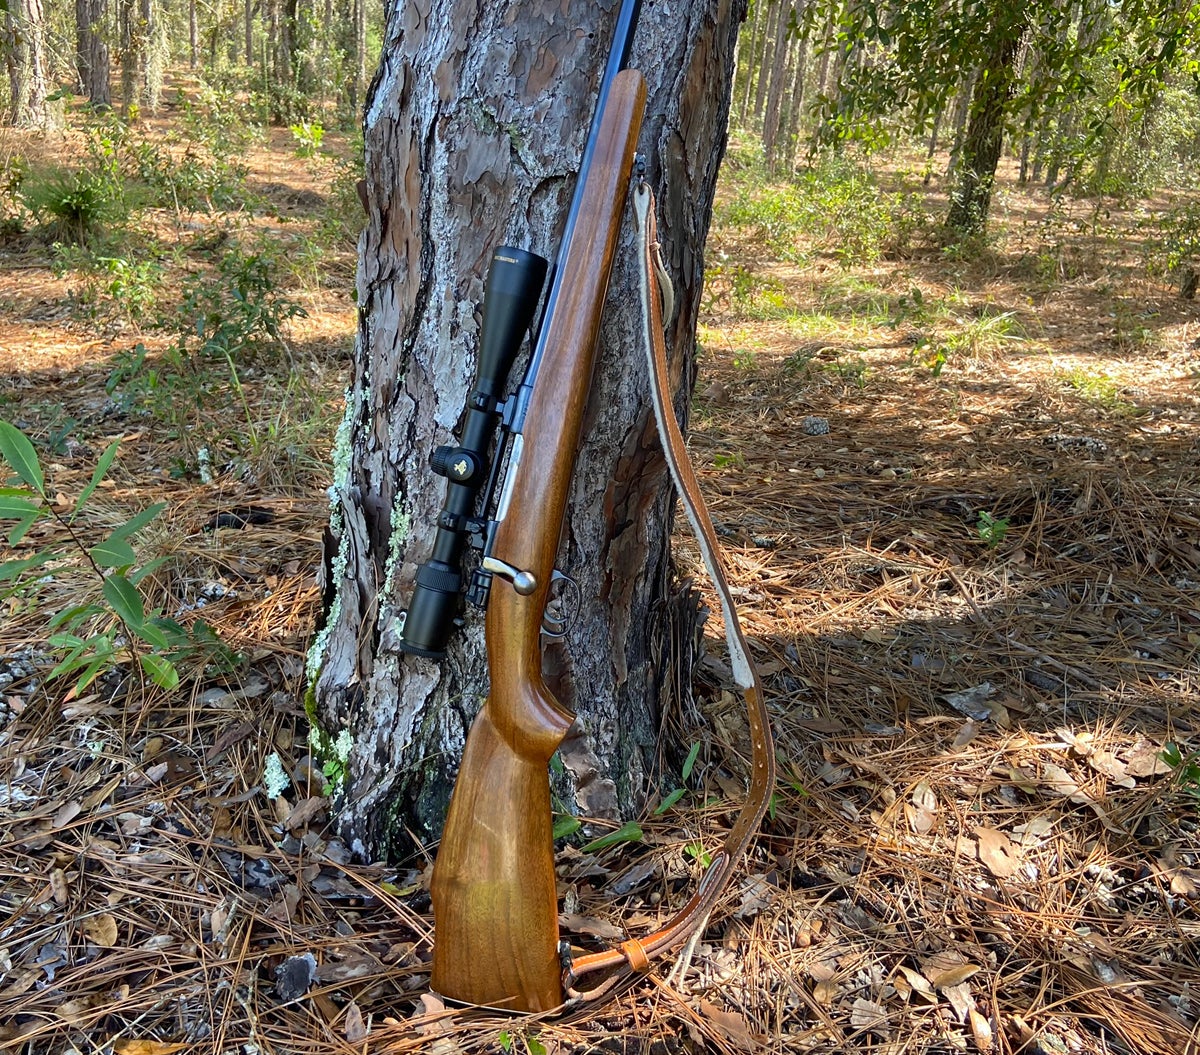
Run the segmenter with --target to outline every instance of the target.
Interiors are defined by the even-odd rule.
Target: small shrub
[[[310,158],[318,156],[324,133],[324,129],[320,122],[306,120],[290,126],[290,131],[296,143],[295,153],[298,158]]]
[[[1195,294],[1195,275],[1200,269],[1200,202],[1190,202],[1172,208],[1157,218],[1161,236],[1152,241],[1147,253],[1147,269],[1153,274],[1171,276],[1179,282],[1181,293],[1191,299]]]
[[[979,510],[976,529],[977,534],[981,541],[990,549],[994,549],[1001,545],[1009,529],[1009,518],[996,517],[988,511]]]
[[[219,277],[215,280],[203,275],[184,287],[183,302],[177,317],[179,337],[177,345],[181,352],[208,357],[237,357],[250,348],[278,345],[282,342],[284,327],[289,320],[307,315],[302,306],[281,293],[278,287],[274,262],[265,252],[247,254],[235,249],[224,256],[218,266]]]

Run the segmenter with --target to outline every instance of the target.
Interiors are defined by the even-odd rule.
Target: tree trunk
[[[740,125],[745,125],[748,119],[750,98],[754,84],[756,65],[755,58],[764,19],[764,11],[770,0],[754,0],[750,5],[749,26],[740,34],[737,53],[736,74],[741,83],[737,93],[739,99],[734,112],[735,118]]]
[[[353,42],[353,75],[351,83],[351,103],[353,110],[357,112],[367,85],[368,74],[367,43],[367,25],[365,0],[352,0]]]
[[[10,86],[11,122],[22,127],[44,128],[48,121],[47,98],[47,85],[46,26],[43,0],[8,0],[5,17],[6,55]]]
[[[755,89],[754,108],[754,123],[761,128],[770,78],[769,73],[774,55],[775,38],[778,34],[779,19],[783,17],[784,0],[773,0],[767,12],[760,54],[756,67],[757,80]]]
[[[161,96],[162,80],[162,68],[161,57],[165,49],[165,42],[161,39],[161,29],[154,0],[140,0],[140,23],[143,40],[141,55],[142,64],[140,72],[142,103],[151,114],[157,112]]]
[[[766,107],[763,119],[762,132],[764,155],[768,171],[773,174],[775,165],[776,146],[779,135],[781,107],[785,83],[789,80],[789,61],[791,49],[789,31],[793,6],[792,0],[787,0],[781,5],[774,44],[774,59],[771,70]]]
[[[617,12],[615,3],[478,5],[466,0],[431,0],[422,13],[414,4],[389,7],[383,59],[368,97],[365,124],[367,225],[360,244],[358,333],[355,376],[337,446],[328,552],[327,618],[309,656],[310,699],[326,737],[353,734],[339,824],[353,847],[367,856],[430,839],[439,831],[468,725],[486,690],[481,614],[470,610],[442,663],[406,655],[397,648],[397,620],[411,593],[415,569],[428,558],[446,484],[427,469],[429,452],[450,440],[473,378],[484,273],[494,247],[511,243],[553,258]],[[584,815],[613,817],[637,811],[663,765],[682,761],[666,730],[681,725],[665,697],[670,680],[687,685],[698,616],[688,593],[671,589],[668,541],[674,507],[648,406],[633,303],[632,232],[626,227],[614,272],[588,414],[558,564],[579,585],[580,609],[564,640],[546,648],[546,682],[578,719],[561,750],[562,773],[554,779],[559,800]],[[660,188],[659,229],[677,291],[678,312],[669,337],[682,408],[690,395],[704,244],[727,118],[734,48],[745,0],[679,0],[643,6],[631,62],[648,77],[649,100],[640,142],[649,181]]]
[[[960,234],[968,235],[982,232],[986,227],[995,175],[1001,154],[1007,106],[1013,90],[1015,71],[1014,64],[1024,30],[1023,23],[997,26],[988,59],[976,79],[972,93],[971,114],[959,159],[957,188],[953,195],[947,221],[950,228]]]
[[[141,98],[140,77],[145,67],[145,40],[137,7],[134,0],[118,0],[118,13],[120,48],[122,103],[127,116],[132,116],[140,104]]]
[[[923,179],[923,184],[927,186],[931,182],[933,170],[932,161],[937,152],[941,123],[946,109],[942,107],[936,111],[930,133],[926,153],[927,166]]]
[[[253,0],[244,0],[243,10],[244,30],[243,50],[245,66],[252,71],[254,62],[254,50],[253,17],[254,11]]]
[[[276,71],[282,83],[290,88],[294,88],[297,82],[298,14],[298,0],[281,0],[281,9],[279,31],[279,64]]]
[[[111,105],[110,80],[110,60],[108,47],[103,35],[104,29],[103,24],[107,7],[107,0],[75,0],[77,35],[76,62],[81,91],[88,96],[91,107],[106,108]]]
[[[189,0],[188,10],[189,26],[189,67],[194,70],[199,66],[199,50],[200,46],[198,13],[197,8],[197,0]]]
[[[805,80],[808,62],[808,34],[802,23],[796,49],[795,64],[788,105],[786,143],[789,173],[794,172],[800,125],[800,117],[803,109]],[[803,16],[805,6],[802,2],[798,7],[799,15]]]
[[[831,59],[837,20],[836,11],[827,14],[817,78],[817,93],[824,96],[828,91],[831,68]]]

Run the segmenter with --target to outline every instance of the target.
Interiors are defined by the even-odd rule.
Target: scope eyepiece
[[[400,648],[407,652],[431,658],[442,658],[457,615],[461,577],[458,570],[440,561],[432,560],[419,567],[413,593],[398,643]]]

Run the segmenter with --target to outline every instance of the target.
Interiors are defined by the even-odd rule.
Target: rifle
[[[541,637],[565,508],[594,366],[600,324],[646,99],[643,76],[625,66],[639,2],[624,0],[536,340],[522,384],[500,408],[497,397],[539,300],[545,261],[505,246],[495,252],[485,291],[480,363],[460,446],[435,450],[432,468],[450,480],[432,557],[420,570],[401,634],[401,648],[424,656],[440,656],[453,624],[461,579],[457,565],[465,538],[481,546],[485,557],[471,581],[470,599],[486,605],[485,634],[491,692],[469,732],[430,885],[436,922],[432,988],[455,1000],[516,1010],[547,1010],[563,1003],[548,763],[575,718],[550,694],[541,675]],[[510,448],[507,473],[493,519],[471,522],[470,512],[481,489],[488,505],[501,457],[486,470],[487,445],[497,416],[503,420]]]
[[[460,445],[434,451],[433,469],[450,480],[433,554],[420,571],[401,633],[401,648],[431,658],[441,655],[456,617],[461,576],[457,565],[465,540],[484,551],[466,595],[486,607],[485,635],[491,691],[468,734],[430,884],[436,925],[431,988],[454,1001],[518,1011],[547,1011],[586,996],[571,989],[577,976],[625,965],[639,971],[648,968],[648,956],[661,952],[701,925],[765,810],[772,766],[758,683],[741,638],[730,644],[736,670],[759,717],[752,716],[756,786],[733,832],[691,901],[665,927],[650,938],[564,964],[559,941],[548,763],[575,718],[551,694],[542,678],[541,645],[561,527],[594,366],[599,328],[647,96],[641,74],[624,68],[640,0],[624,0],[529,367],[517,392],[501,403],[500,394],[537,305],[546,265],[540,257],[504,246],[495,252],[485,289],[480,365]],[[696,480],[678,464],[683,442],[676,427],[662,432],[673,476],[695,525]],[[507,474],[492,519],[472,515],[481,492],[486,511],[494,498],[501,457],[488,461],[489,439],[498,418],[509,450]],[[648,330],[658,329],[656,375],[666,374],[658,304],[647,310]],[[727,625],[737,625],[723,580],[719,584]],[[654,399],[661,431],[669,403],[659,390]],[[642,296],[657,300],[655,278]]]

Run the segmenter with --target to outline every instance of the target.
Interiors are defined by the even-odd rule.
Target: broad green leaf
[[[25,435],[9,422],[0,421],[0,454],[21,480],[45,497],[45,485],[43,473],[33,445]]]
[[[153,504],[131,518],[124,524],[114,529],[109,539],[122,540],[144,527],[158,515],[166,507],[167,503],[160,502]]]
[[[129,580],[135,585],[139,585],[144,578],[155,571],[169,560],[169,555],[162,555],[150,561],[141,567],[131,570],[128,575]]]
[[[692,745],[681,772],[682,780],[687,781],[690,776],[698,756],[701,744],[697,742]]]
[[[40,552],[28,558],[0,563],[0,581],[4,581],[21,576],[49,562],[54,559],[55,554],[46,552]]]
[[[5,519],[14,518],[23,519],[30,516],[37,517],[41,512],[41,505],[32,501],[27,497],[22,497],[29,492],[14,491],[14,489],[4,489],[0,494],[0,517]]]
[[[65,632],[51,635],[48,639],[48,643],[53,647],[59,649],[69,648],[77,651],[87,646],[89,641],[69,632]]]
[[[64,674],[70,673],[88,664],[93,657],[83,654],[82,647],[74,649],[55,666],[47,675],[47,680],[52,680]]]
[[[581,848],[583,853],[592,853],[604,848],[626,842],[639,842],[643,837],[643,832],[639,824],[635,822],[629,822],[619,829],[606,835],[593,840]]]
[[[663,814],[680,800],[686,793],[686,788],[680,787],[672,791],[658,806],[653,813],[657,816]]]
[[[113,573],[106,577],[103,584],[103,593],[116,614],[132,631],[137,632],[145,621],[145,614],[141,595],[125,576],[119,573]]]
[[[565,837],[572,834],[582,826],[582,822],[578,817],[571,815],[566,815],[558,818],[554,823],[552,831],[552,835],[555,840]]]
[[[160,650],[168,649],[170,642],[162,629],[150,622],[130,627],[137,637],[154,648]]]
[[[110,538],[92,547],[88,551],[94,561],[102,567],[117,568],[124,568],[133,565],[136,561],[136,553],[131,545],[122,539]]]
[[[163,616],[157,616],[147,621],[162,631],[168,638],[181,643],[187,643],[190,639],[187,629],[176,620]]]
[[[172,690],[178,686],[180,679],[178,671],[171,662],[160,656],[152,654],[144,654],[139,656],[139,662],[145,672],[155,684],[166,690]]]
[[[99,655],[92,658],[83,671],[81,675],[66,697],[68,701],[81,695],[92,682],[106,669],[112,665],[112,655]]]
[[[83,604],[66,608],[53,616],[49,624],[52,630],[62,626],[76,626],[85,619],[99,613],[101,609],[95,604]]]
[[[81,493],[76,502],[75,507],[76,512],[82,509],[87,500],[96,489],[110,467],[116,455],[121,441],[118,439],[113,441],[103,452],[89,483]]]
[[[22,540],[29,530],[37,521],[40,517],[40,512],[32,515],[27,515],[16,523],[9,532],[7,538],[9,545],[14,546]]]

